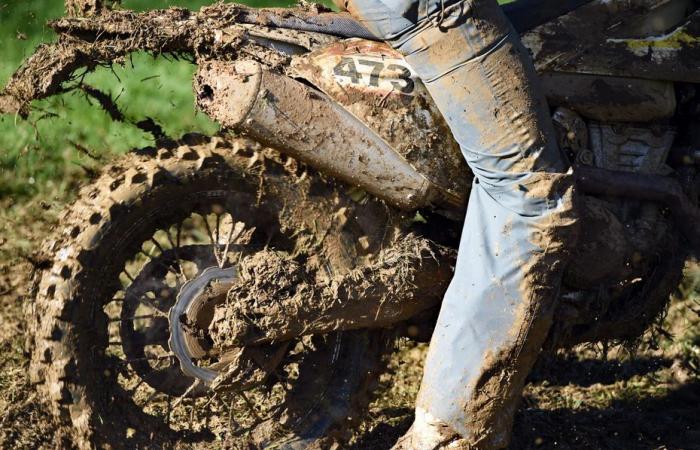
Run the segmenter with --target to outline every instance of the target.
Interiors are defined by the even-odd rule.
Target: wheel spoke
[[[125,318],[118,317],[110,318],[109,321],[112,322],[122,322],[140,320],[147,319],[151,319],[156,317],[160,317],[153,314],[148,314],[144,315],[137,315],[129,317],[123,317]]]
[[[177,251],[180,247],[180,236],[181,232],[182,222],[178,222],[176,226],[176,239],[174,242],[171,232],[172,226],[166,230],[166,234],[168,242],[172,250],[174,250],[177,256]]]
[[[201,216],[205,226],[207,233],[212,245],[216,246],[216,243],[214,239],[214,235],[212,231],[211,227],[208,221],[208,219],[206,215],[202,216]]]
[[[194,424],[194,415],[196,407],[196,399],[192,397],[191,400],[190,418],[189,421],[190,428],[193,428]]]
[[[154,259],[153,256],[147,253],[140,249],[140,253],[147,257],[153,263],[171,273],[180,279],[181,283],[183,283],[187,280],[183,273],[176,271],[173,265],[169,265],[165,263],[159,259]],[[181,264],[178,262],[174,262],[177,267],[181,268]]]
[[[204,215],[202,219],[205,225],[206,230],[212,245],[212,250],[213,254],[218,266],[221,267],[223,264],[220,258],[218,251],[218,235],[219,219],[219,215],[216,216],[217,218],[216,224],[217,228],[216,232],[217,234],[216,238],[212,230],[208,220],[208,217]]]
[[[199,386],[201,382],[197,379],[196,380],[192,382],[192,383],[180,397],[174,402],[173,407],[176,407],[180,405],[191,393],[191,392]]]
[[[155,315],[159,317],[166,318],[168,317],[167,313],[158,308],[158,307],[151,302],[151,300],[144,296],[138,297],[132,294],[131,298],[135,298],[138,302],[152,309],[153,310]]]
[[[176,248],[180,248],[181,246],[181,236],[182,226],[182,222],[179,222],[177,227],[176,240]]]
[[[216,399],[217,395],[217,392],[214,392],[213,395],[210,396],[202,407],[203,408],[205,408],[210,405],[213,400]]]
[[[238,224],[233,223],[233,219],[231,219],[231,224],[230,228],[223,253],[221,261],[221,262],[219,266],[222,269],[228,256],[228,253],[233,236],[234,231],[237,227],[235,226]]]
[[[220,229],[221,215],[217,214],[216,217],[216,222],[215,239],[216,239],[215,243],[215,247],[218,247],[220,244]]]
[[[211,400],[216,397],[215,396],[215,395],[207,401],[201,408],[203,410],[204,418],[204,428],[209,428],[209,422],[211,415],[210,411],[206,410],[206,408]]]
[[[167,398],[167,406],[166,410],[165,421],[167,426],[170,426],[170,418],[172,411],[172,397],[168,395]]]
[[[169,333],[167,327],[153,331],[149,330],[145,333],[141,331],[134,331],[132,337],[138,344],[139,346],[156,345],[160,345],[167,344]]]
[[[182,284],[188,280],[182,269],[182,264],[179,262],[183,259],[180,258],[179,252],[181,240],[182,222],[178,222],[176,229],[176,238],[174,243],[172,237],[170,233],[170,228],[167,232],[167,237],[173,251],[175,255],[175,259],[177,262],[177,266],[180,271],[180,275],[182,279]]]

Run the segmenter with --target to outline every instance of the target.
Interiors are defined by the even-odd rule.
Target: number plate
[[[333,68],[333,74],[337,83],[343,85],[350,85],[390,92],[412,95],[415,89],[415,75],[409,66],[401,59],[388,59],[366,55],[360,56],[341,56]]]
[[[378,95],[382,98],[389,96],[396,97],[414,96],[418,94],[420,81],[415,73],[399,53],[383,43],[359,40],[348,40],[311,54],[301,56],[296,62],[295,69],[307,77],[316,78],[323,83],[321,88],[325,90],[359,91],[365,94]]]

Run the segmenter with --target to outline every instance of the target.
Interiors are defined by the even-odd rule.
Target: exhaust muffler
[[[357,186],[396,207],[407,210],[434,205],[446,207],[460,207],[463,201],[431,182],[411,165],[382,138],[353,115],[319,91],[293,79],[266,69],[254,61],[239,61],[233,62],[211,61],[200,64],[195,80],[195,91],[199,108],[223,126],[243,133],[263,144],[276,149],[313,167],[321,172],[335,177],[351,185]]]

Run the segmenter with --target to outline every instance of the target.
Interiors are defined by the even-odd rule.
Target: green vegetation
[[[106,158],[152,143],[151,137],[132,125],[114,122],[107,114],[80,92],[73,92],[36,102],[32,113],[27,121],[11,116],[0,116],[0,198],[15,201],[41,193],[53,197],[64,197],[75,180],[83,177],[87,169],[101,165],[104,161],[96,161],[89,155]],[[145,54],[136,54],[121,66],[115,65],[113,70],[101,69],[87,75],[84,82],[111,94],[117,101],[129,121],[138,121],[150,116],[170,135],[174,136],[193,131],[213,133],[218,127],[201,114],[195,114],[191,88],[191,77],[195,67],[189,63]],[[55,0],[0,0],[0,52],[2,59],[0,66],[0,85],[4,86],[11,75],[39,43],[52,41],[56,36],[45,25],[46,21],[63,15],[63,2]],[[139,10],[179,6],[196,9],[213,2],[205,0],[124,0],[122,7]],[[289,4],[287,0],[253,0],[245,3],[257,6],[277,6]]]

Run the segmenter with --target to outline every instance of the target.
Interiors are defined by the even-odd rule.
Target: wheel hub
[[[236,267],[221,268],[217,267],[210,267],[201,272],[198,276],[186,282],[181,288],[175,303],[169,312],[169,328],[170,332],[169,345],[171,350],[178,360],[183,373],[197,380],[206,387],[210,386],[219,374],[218,370],[197,366],[194,361],[203,356],[204,350],[187,330],[187,324],[199,321],[200,314],[208,298],[207,289],[215,283],[229,285],[237,279]]]

